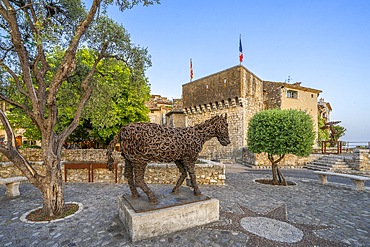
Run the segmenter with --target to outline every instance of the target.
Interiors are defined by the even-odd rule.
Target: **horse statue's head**
[[[227,114],[224,115],[226,116],[218,116],[218,120],[214,123],[216,123],[216,136],[221,145],[226,146],[231,143],[230,142],[228,128],[227,118]]]

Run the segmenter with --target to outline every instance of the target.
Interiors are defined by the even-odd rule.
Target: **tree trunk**
[[[59,169],[52,168],[50,172],[46,174],[45,180],[42,184],[42,190],[41,190],[43,197],[43,209],[46,215],[51,216],[59,215],[63,213],[64,203],[64,193],[62,175],[61,170]]]
[[[64,195],[62,173],[60,164],[61,162],[61,145],[58,145],[57,137],[53,136],[43,135],[42,150],[45,171],[36,171],[32,166],[20,153],[16,146],[15,136],[12,128],[4,112],[0,108],[0,121],[4,127],[9,142],[5,145],[0,145],[0,152],[4,154],[28,179],[32,184],[42,192],[43,200],[43,209],[47,216],[51,216],[58,215],[62,213],[64,206]],[[48,142],[44,140],[52,140]],[[63,138],[60,142],[64,141]],[[46,132],[49,133],[53,131]]]
[[[273,177],[272,182],[273,185],[277,185],[281,184],[286,186],[287,184],[287,183],[283,175],[279,169],[278,167],[278,163],[284,158],[284,155],[282,155],[276,160],[275,161],[273,155],[269,154],[268,153],[268,158],[270,161],[272,165],[272,173]]]
[[[36,171],[21,155],[16,149],[10,150],[3,150],[4,155],[25,175],[33,185],[41,191],[43,198],[43,209],[46,215],[50,216],[59,215],[63,212],[64,204],[64,193],[62,171],[60,165],[61,162],[59,157],[62,155],[55,155],[49,152],[49,156],[44,154],[44,165],[45,171]]]
[[[279,168],[277,168],[277,171],[279,180],[279,184],[281,184],[285,186],[286,186],[288,185],[286,180],[282,173],[281,172]]]
[[[64,203],[64,196],[63,179],[61,165],[61,148],[60,151],[56,142],[51,141],[48,143],[43,143],[42,147],[43,151],[43,157],[45,170],[45,176],[42,180],[41,184],[43,185],[39,188],[42,193],[43,197],[43,209],[45,214],[49,216],[57,216],[63,213]]]
[[[272,173],[273,177],[272,182],[273,185],[277,185],[279,184],[278,177],[278,167],[277,163],[273,162],[272,165]]]

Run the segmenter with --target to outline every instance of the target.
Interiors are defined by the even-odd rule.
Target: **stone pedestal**
[[[130,195],[126,195],[118,197],[118,206],[119,216],[125,227],[128,234],[133,242],[148,238],[166,234],[194,227],[210,223],[219,220],[219,201],[216,199],[212,199],[205,196],[194,196],[188,188],[189,193],[180,190],[180,194],[174,195],[169,192],[158,196],[159,201],[159,205],[152,205],[147,202],[147,198],[143,196],[134,200]]]

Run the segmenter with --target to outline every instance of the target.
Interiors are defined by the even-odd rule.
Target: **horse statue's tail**
[[[107,148],[107,152],[106,155],[108,159],[107,164],[107,168],[111,171],[113,171],[113,166],[114,160],[112,154],[115,148],[116,142],[117,144],[120,140],[120,135],[121,131],[119,131],[117,135],[115,135],[111,142],[109,144]]]

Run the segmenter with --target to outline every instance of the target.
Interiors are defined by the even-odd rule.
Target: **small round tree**
[[[249,123],[248,134],[248,148],[251,152],[258,153],[264,152],[268,154],[268,158],[272,165],[272,171],[273,177],[272,184],[277,185],[279,184],[288,185],[284,177],[278,167],[278,163],[283,159],[286,154],[291,154],[299,156],[308,156],[312,150],[315,138],[315,134],[313,128],[313,122],[310,116],[303,111],[295,110],[286,110],[274,109],[259,112],[253,116]]]

